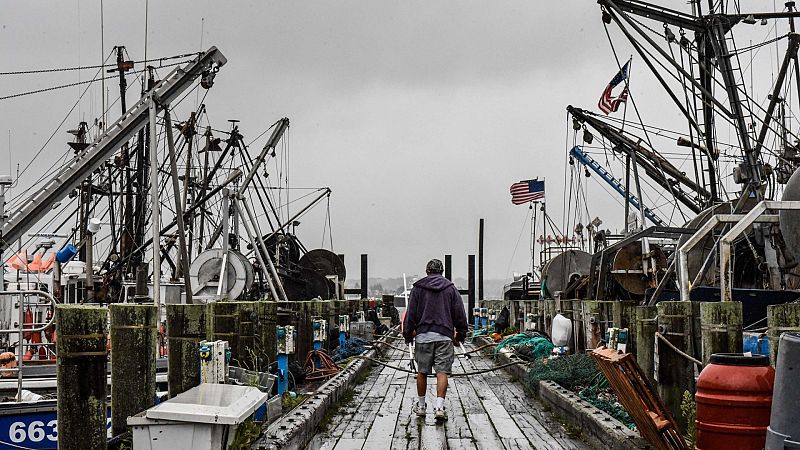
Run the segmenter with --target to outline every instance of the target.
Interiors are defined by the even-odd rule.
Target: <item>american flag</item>
[[[627,83],[617,98],[612,97],[612,89],[628,78],[628,68],[630,63],[630,59],[614,77],[605,89],[598,103],[598,107],[603,113],[607,115],[611,112],[616,112],[621,104],[627,101],[628,97],[628,88]]]
[[[532,180],[527,180],[518,182],[511,185],[510,190],[512,197],[512,203],[516,205],[527,203],[533,201],[540,200],[544,198],[545,189],[544,180],[540,181],[537,179]]]

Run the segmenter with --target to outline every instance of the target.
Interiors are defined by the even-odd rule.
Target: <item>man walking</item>
[[[416,382],[419,397],[413,408],[417,416],[426,416],[426,402],[427,376],[433,367],[436,373],[437,385],[437,397],[434,411],[437,422],[447,420],[447,415],[444,409],[444,402],[448,381],[455,355],[454,342],[463,343],[467,332],[467,320],[461,296],[454,284],[442,276],[444,268],[440,259],[432,259],[426,265],[426,277],[415,282],[412,288],[403,326],[403,335],[407,344],[415,343],[415,359],[418,371]]]

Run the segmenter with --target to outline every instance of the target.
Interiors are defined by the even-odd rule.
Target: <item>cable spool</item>
[[[298,265],[305,269],[313,271],[320,275],[327,280],[328,288],[329,292],[327,297],[320,294],[320,298],[333,298],[333,294],[336,294],[338,289],[338,298],[344,298],[343,288],[346,277],[346,268],[341,258],[336,254],[328,250],[319,248],[309,251],[299,259]],[[338,281],[338,286],[326,278],[329,276],[336,276]]]
[[[800,257],[800,210],[781,210],[779,214],[780,229],[786,244],[786,249],[790,256],[797,262]],[[782,198],[783,201],[800,201],[800,170],[796,170],[785,186]]]
[[[629,293],[636,295],[644,295],[647,288],[655,286],[650,284],[651,280],[648,274],[644,273],[643,268],[643,263],[642,244],[640,240],[626,245],[615,253],[612,266],[612,277],[620,286],[623,289]],[[667,265],[667,259],[659,246],[655,244],[650,244],[650,250],[652,257],[647,260],[649,265],[651,260],[655,260],[657,270],[664,270]]]
[[[202,302],[208,302],[216,299],[223,258],[223,249],[212,249],[199,254],[192,263],[189,269],[193,292],[193,297]],[[236,299],[252,286],[254,276],[252,264],[240,253],[230,249],[228,253],[226,274],[227,278],[227,292],[222,293],[222,298]]]
[[[318,297],[322,299],[330,299],[333,291],[332,282],[314,270],[303,267],[301,267],[295,276],[283,278],[283,286],[288,298],[293,301],[311,300]]]
[[[580,250],[568,250],[549,260],[544,266],[542,270],[543,277],[545,281],[543,284],[546,288],[547,294],[551,298],[568,287],[570,283],[576,279],[589,274],[592,258],[590,254]]]

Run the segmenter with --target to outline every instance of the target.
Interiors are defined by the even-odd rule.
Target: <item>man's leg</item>
[[[437,383],[437,398],[445,398],[446,393],[448,385],[448,373],[436,373]],[[419,387],[419,382],[418,385]]]
[[[448,384],[448,376],[451,371],[454,358],[454,351],[453,344],[449,341],[445,342],[437,342],[437,352],[435,360],[435,364],[437,381],[437,397],[435,409],[437,420],[447,420],[447,415],[444,409],[444,401]]]
[[[424,398],[426,394],[427,386],[427,375],[422,373],[418,373],[416,381],[417,387],[418,397]],[[438,391],[438,376],[437,374],[437,393]]]
[[[423,344],[416,344],[414,353],[418,372],[416,380],[418,396],[418,400],[415,405],[414,410],[418,416],[424,416],[426,407],[425,403],[425,399],[427,388],[427,374],[431,372],[433,363],[433,352],[432,343],[427,343]]]

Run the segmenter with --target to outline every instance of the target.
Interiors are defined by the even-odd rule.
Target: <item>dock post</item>
[[[544,330],[548,334],[552,333],[552,321],[556,314],[557,305],[556,304],[556,300],[548,299],[540,301],[540,305],[542,305]]]
[[[684,391],[695,392],[695,372],[699,370],[692,361],[671,349],[666,343],[657,338],[656,342],[657,348],[656,362],[658,377],[658,392],[666,405],[681,425],[681,429],[686,429],[686,422],[682,417],[680,407]],[[663,301],[657,304],[658,314],[658,332],[680,351],[693,357],[699,356],[700,346],[696,336],[700,328],[697,322],[699,315],[699,302],[677,301]]]
[[[238,365],[253,369],[258,360],[259,346],[257,343],[256,330],[256,324],[258,320],[258,313],[256,307],[256,302],[235,302],[239,304],[237,322],[237,331],[235,339],[238,347],[238,354],[232,354],[238,361]]]
[[[633,337],[635,341],[634,349],[637,363],[641,368],[643,372],[652,383],[655,383],[654,372],[654,358],[655,334],[658,329],[656,316],[657,318],[658,311],[657,306],[637,306],[635,309],[635,323]]]
[[[107,380],[107,324],[108,310],[102,307],[83,305],[62,305],[56,305],[55,314],[56,327],[58,331],[57,348],[58,362],[57,366],[58,418],[58,448],[62,450],[107,449],[107,407],[106,402]]]
[[[701,302],[700,307],[701,333],[702,345],[702,360],[704,364],[708,364],[713,353],[741,353],[743,344],[742,323],[742,302]]]
[[[616,302],[612,301],[586,300],[582,302],[582,318],[585,335],[586,349],[595,349],[605,338],[605,333],[609,323],[613,321],[613,307]]]
[[[484,293],[484,218],[480,218],[479,223],[479,237],[478,260],[478,300],[485,300]]]
[[[309,301],[297,302],[297,312],[295,326],[295,333],[296,337],[295,344],[295,357],[300,365],[304,363],[306,356],[313,348],[312,342],[313,342],[312,320],[313,310],[313,302]]]
[[[255,303],[255,306],[258,319],[258,324],[257,331],[260,342],[260,351],[261,355],[264,359],[263,364],[260,360],[256,366],[259,371],[267,371],[267,366],[277,360],[276,336],[275,331],[277,323],[277,304],[274,302],[260,301]]]
[[[624,329],[628,329],[628,339],[626,352],[631,353],[635,353],[636,344],[635,337],[635,302],[620,300],[622,301],[617,301],[612,304],[612,317],[613,327]]]
[[[361,298],[364,299],[368,298],[368,254],[361,254]]]
[[[168,388],[170,398],[200,384],[198,350],[199,342],[206,339],[206,304],[166,304],[167,328],[167,335],[169,348],[168,363]]]
[[[785,332],[800,332],[800,303],[785,303],[787,304],[771,305],[767,307],[767,324],[768,328],[767,333],[769,341],[770,360],[772,365],[775,366],[780,336]]]
[[[153,305],[113,304],[109,306],[110,316],[110,327],[112,358],[112,369],[111,378],[113,388],[111,394],[112,416],[112,434],[116,436],[127,431],[127,418],[136,414],[154,405],[156,392],[156,368],[155,364],[157,340],[157,308]]]
[[[471,313],[476,305],[475,276],[476,276],[475,269],[475,255],[468,255],[468,302],[467,309],[468,313]]]
[[[444,255],[444,274],[445,278],[451,281],[452,281],[452,255],[448,254]]]

